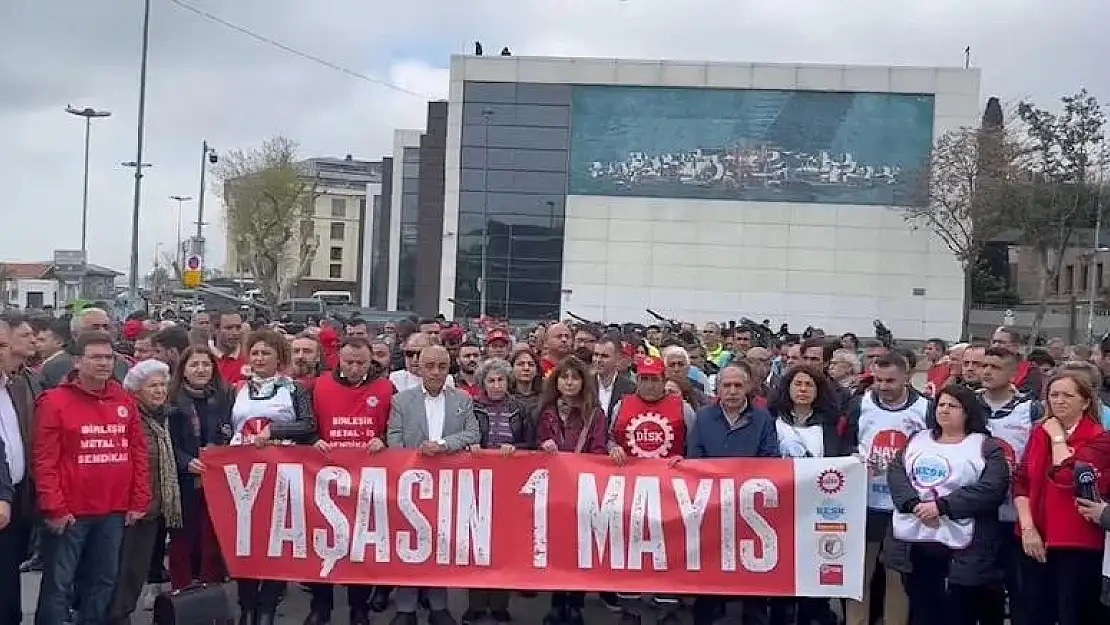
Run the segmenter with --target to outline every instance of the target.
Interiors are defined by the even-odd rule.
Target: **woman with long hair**
[[[1024,555],[1021,569],[1023,602],[1027,625],[1082,625],[1105,621],[1105,614],[1099,601],[1104,533],[1099,526],[1089,522],[1080,514],[1076,502],[1076,484],[1072,476],[1079,459],[1089,454],[1105,432],[1098,417],[1099,401],[1087,375],[1073,371],[1063,371],[1052,377],[1046,387],[1045,416],[1032,432],[1024,455],[1013,477],[1014,500]],[[1097,485],[1105,496],[1110,490],[1105,472]]]
[[[290,348],[288,343],[277,331],[262,329],[249,334],[243,344],[247,352],[251,375],[237,390],[232,410],[232,445],[253,445],[263,447],[276,442],[286,441],[299,444],[313,444],[317,438],[317,431],[310,398],[304,389],[286,374],[290,364]],[[285,584],[278,580],[238,580],[238,597],[241,610],[240,625],[275,625],[276,612]]]
[[[935,416],[929,429],[914,434],[888,467],[888,482],[896,510],[891,531],[884,546],[884,562],[889,569],[902,573],[910,607],[911,625],[1003,625],[1005,616],[999,548],[1005,532],[998,516],[998,508],[1005,500],[1010,486],[1009,467],[1001,441],[991,438],[987,425],[987,411],[973,391],[959,385],[950,385],[937,392]]]
[[[171,586],[175,589],[185,588],[195,582],[211,583],[223,581],[227,576],[201,485],[201,475],[205,469],[199,455],[204,448],[227,445],[231,437],[231,412],[233,397],[218,373],[218,359],[207,345],[193,345],[183,352],[169,388],[169,400],[176,409],[169,415],[168,426],[174,449],[182,502],[182,523],[181,528],[170,532],[169,565]]]
[[[538,418],[538,410],[543,388],[543,378],[539,373],[539,359],[536,352],[526,344],[519,344],[512,351],[509,362],[512,368],[512,376],[510,382],[510,393],[524,405],[530,418],[534,421]]]
[[[781,454],[789,458],[816,458],[846,456],[851,452],[847,439],[838,432],[838,424],[837,395],[828,378],[815,368],[798,365],[787,370],[774,388],[768,407],[775,420]],[[797,622],[809,624],[815,622],[821,625],[835,624],[838,620],[827,599],[813,598],[779,598],[771,602],[771,621],[773,625]]]
[[[599,405],[595,377],[584,362],[576,357],[569,356],[557,364],[545,381],[536,436],[540,449],[549,453],[559,452],[607,454],[608,426],[605,414]],[[557,591],[552,593],[550,610],[543,621],[544,625],[583,625],[584,593],[579,591]]]

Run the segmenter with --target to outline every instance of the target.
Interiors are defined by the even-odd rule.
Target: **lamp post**
[[[202,227],[207,224],[204,221],[204,209],[206,189],[206,171],[209,163],[214,164],[218,163],[218,155],[214,147],[210,147],[205,139],[202,143],[202,151],[200,167],[198,202],[198,215],[196,225],[196,249],[192,252],[203,256],[203,234]]]
[[[489,238],[488,219],[488,169],[489,165],[488,150],[488,135],[491,118],[495,115],[493,109],[482,109],[484,121],[483,144],[483,156],[484,160],[483,171],[482,233],[480,280],[480,306],[479,314],[480,318],[485,318],[487,311],[488,289],[487,272],[488,236]]]
[[[143,24],[142,29],[139,98],[137,116],[137,133],[136,156],[134,161],[135,174],[131,231],[131,245],[128,292],[128,304],[132,310],[138,310],[139,246],[139,225],[141,201],[141,186],[143,165],[143,153],[147,76],[147,66],[149,42],[149,27],[151,7],[151,0],[144,0]]]
[[[177,218],[177,240],[176,255],[177,269],[179,273],[184,272],[184,261],[185,253],[182,240],[181,221],[183,213],[183,203],[193,199],[189,196],[173,195],[168,198],[174,200],[178,203]]]
[[[68,105],[65,110],[69,114],[85,118],[84,163],[84,171],[81,232],[81,251],[87,263],[87,230],[88,208],[89,176],[91,119],[109,117],[111,113],[105,110],[97,110],[90,107],[79,109]]]
[[[1101,198],[1099,196],[1096,207],[1096,217],[1094,237],[1094,243],[1090,255],[1088,271],[1088,305],[1087,332],[1088,344],[1094,344],[1094,319],[1096,312],[1096,288],[1098,280],[1101,276],[1097,271],[1099,265],[1095,262],[1100,252],[1110,251],[1110,248],[1100,245],[1100,233],[1102,225],[1102,213]]]

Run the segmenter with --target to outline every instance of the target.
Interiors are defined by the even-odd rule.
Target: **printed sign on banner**
[[[387,450],[372,456],[360,450],[338,450],[325,454],[308,447],[226,448],[205,449],[203,486],[219,542],[232,577],[406,586],[550,590],[577,590],[775,596],[861,597],[865,536],[866,468],[855,458],[687,460],[673,469],[663,460],[634,460],[620,468],[601,455],[522,453],[506,459],[493,452],[426,458],[411,450]]]

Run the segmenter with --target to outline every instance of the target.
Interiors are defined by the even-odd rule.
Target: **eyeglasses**
[[[421,350],[404,350],[404,357],[412,358],[419,357],[421,353]]]

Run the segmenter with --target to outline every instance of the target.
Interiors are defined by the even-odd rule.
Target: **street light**
[[[490,122],[494,114],[494,110],[488,108],[481,111],[484,119],[483,148],[484,161],[483,172],[482,232],[480,280],[480,318],[485,318],[487,313],[488,288],[487,273],[487,253],[489,232],[488,227],[488,173],[489,166],[488,149],[489,142],[488,137]]]
[[[139,226],[141,199],[141,185],[143,164],[143,152],[148,58],[151,0],[144,0],[143,24],[142,28],[139,96],[137,115],[137,133],[136,156],[134,160],[135,177],[133,197],[133,204],[128,296],[128,304],[132,310],[138,310],[139,248]]]
[[[187,196],[173,195],[168,198],[174,200],[178,203],[177,218],[177,225],[176,260],[178,264],[177,268],[179,272],[183,271],[184,264],[183,263],[185,254],[182,242],[182,237],[181,228],[182,224],[181,220],[183,213],[183,203],[192,200],[192,196]]]
[[[198,215],[196,225],[196,248],[193,252],[203,257],[204,250],[202,244],[203,238],[202,227],[207,224],[204,221],[204,206],[206,190],[206,172],[208,164],[216,164],[218,161],[218,155],[215,149],[204,140],[202,144],[202,152],[200,170],[200,185],[198,197]]]
[[[87,228],[88,206],[89,176],[90,146],[91,122],[93,118],[105,118],[111,115],[110,111],[102,110],[97,110],[90,107],[80,109],[67,105],[66,113],[85,118],[84,169],[81,233],[81,251],[87,263]]]

